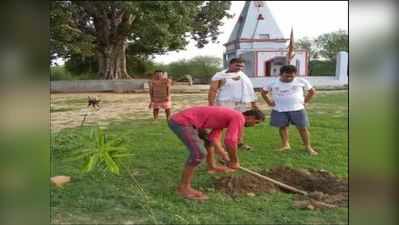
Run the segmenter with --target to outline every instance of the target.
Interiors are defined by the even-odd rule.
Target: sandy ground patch
[[[90,93],[74,93],[72,94],[51,94],[50,111],[51,131],[56,132],[65,128],[77,127],[80,126],[83,116],[87,109],[87,102],[88,96],[96,96],[101,99],[100,104],[102,108],[98,111],[90,110],[86,120],[85,124],[89,124],[97,122],[106,123],[110,121],[115,121],[129,119],[152,119],[152,110],[148,109],[149,99],[148,93]],[[172,113],[192,106],[203,105],[207,105],[207,92],[190,94],[184,93],[181,94],[177,93],[172,94]],[[258,92],[258,106],[263,110],[271,110],[266,105]],[[332,94],[343,91],[320,91],[318,95]],[[159,118],[164,119],[165,117],[164,112],[161,110]]]
[[[91,124],[89,123],[100,122],[105,123],[112,120],[137,119],[152,119],[152,110],[148,108],[149,101],[149,97],[147,93],[131,94],[101,93],[92,94],[86,93],[81,93],[77,94],[51,94],[51,119],[51,127],[52,131],[58,131],[64,128],[67,128],[80,126],[84,114],[87,110],[87,100],[88,96],[97,96],[102,100],[100,101],[101,108],[97,111],[90,109],[85,123]],[[207,93],[198,93],[194,94],[172,94],[173,111],[178,111],[184,108],[196,105],[207,105]],[[165,117],[164,112],[161,110],[159,119],[164,119]]]

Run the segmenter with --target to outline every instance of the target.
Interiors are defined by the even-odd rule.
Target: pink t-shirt
[[[186,109],[173,115],[170,119],[180,125],[187,126],[193,126],[198,129],[200,128],[204,129],[207,128],[211,128],[212,130],[208,137],[209,141],[213,142],[215,140],[220,138],[223,129],[227,127],[227,131],[225,135],[224,142],[226,146],[232,148],[236,149],[243,128],[245,123],[245,119],[241,112],[229,108],[218,106],[199,106]]]

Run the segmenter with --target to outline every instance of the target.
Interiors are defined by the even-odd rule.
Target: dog
[[[93,108],[98,109],[100,108],[100,105],[99,104],[101,100],[96,97],[92,97],[88,96],[88,107],[92,106]]]

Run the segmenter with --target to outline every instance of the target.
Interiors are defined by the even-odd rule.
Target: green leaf
[[[81,169],[82,172],[88,172],[89,165],[92,157],[90,157],[90,158],[86,160]]]
[[[120,158],[132,156],[135,154],[116,154],[111,156],[114,158]]]
[[[105,144],[108,146],[116,146],[114,147],[118,146],[123,143],[123,140],[119,138],[115,138],[117,139],[112,139]]]
[[[104,152],[103,155],[103,157],[107,166],[108,169],[113,173],[119,175],[119,168],[115,161],[114,161],[108,153],[109,152]]]
[[[80,150],[76,150],[72,153],[70,154],[74,155],[88,153],[92,153],[97,151],[97,149],[95,148],[87,148]]]
[[[98,147],[103,147],[105,144],[105,135],[104,131],[99,128],[98,129]]]
[[[95,155],[91,157],[88,164],[87,172],[88,172],[92,171],[95,167],[98,161],[99,157],[98,155]]]
[[[110,152],[116,152],[114,151],[119,152],[129,152],[126,148],[122,147],[109,147],[105,149],[105,151]]]
[[[87,153],[80,154],[75,156],[69,157],[63,160],[63,162],[71,162],[79,160],[84,158],[92,154],[91,152],[87,152]]]

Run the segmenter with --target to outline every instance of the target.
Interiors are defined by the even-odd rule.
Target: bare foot
[[[189,190],[197,196],[199,197],[203,197],[207,199],[208,199],[207,195],[202,192],[197,190],[190,187]]]
[[[236,171],[236,170],[240,169],[240,164],[237,162],[231,162],[231,161],[227,163],[227,167],[232,170],[232,172]]]
[[[195,189],[191,187],[178,187],[177,190],[177,192],[182,193],[189,193],[193,194],[197,196],[201,196],[205,194],[204,193]]]
[[[278,151],[282,151],[280,152],[285,151],[286,151],[291,149],[290,145],[285,145],[280,148],[276,150]]]
[[[234,170],[229,168],[225,166],[216,166],[212,168],[208,168],[208,172],[209,174],[220,173],[225,173],[234,172]]]
[[[187,199],[194,200],[201,200],[199,201],[207,200],[208,198],[208,196],[203,193],[192,188],[188,188],[184,189],[180,188],[177,190],[177,194],[182,197]]]
[[[230,161],[229,157],[226,151],[221,158],[223,159],[220,159],[224,162],[226,162]]]
[[[309,153],[311,155],[316,155],[320,154],[316,151],[310,146],[308,147],[306,147],[306,149]]]

